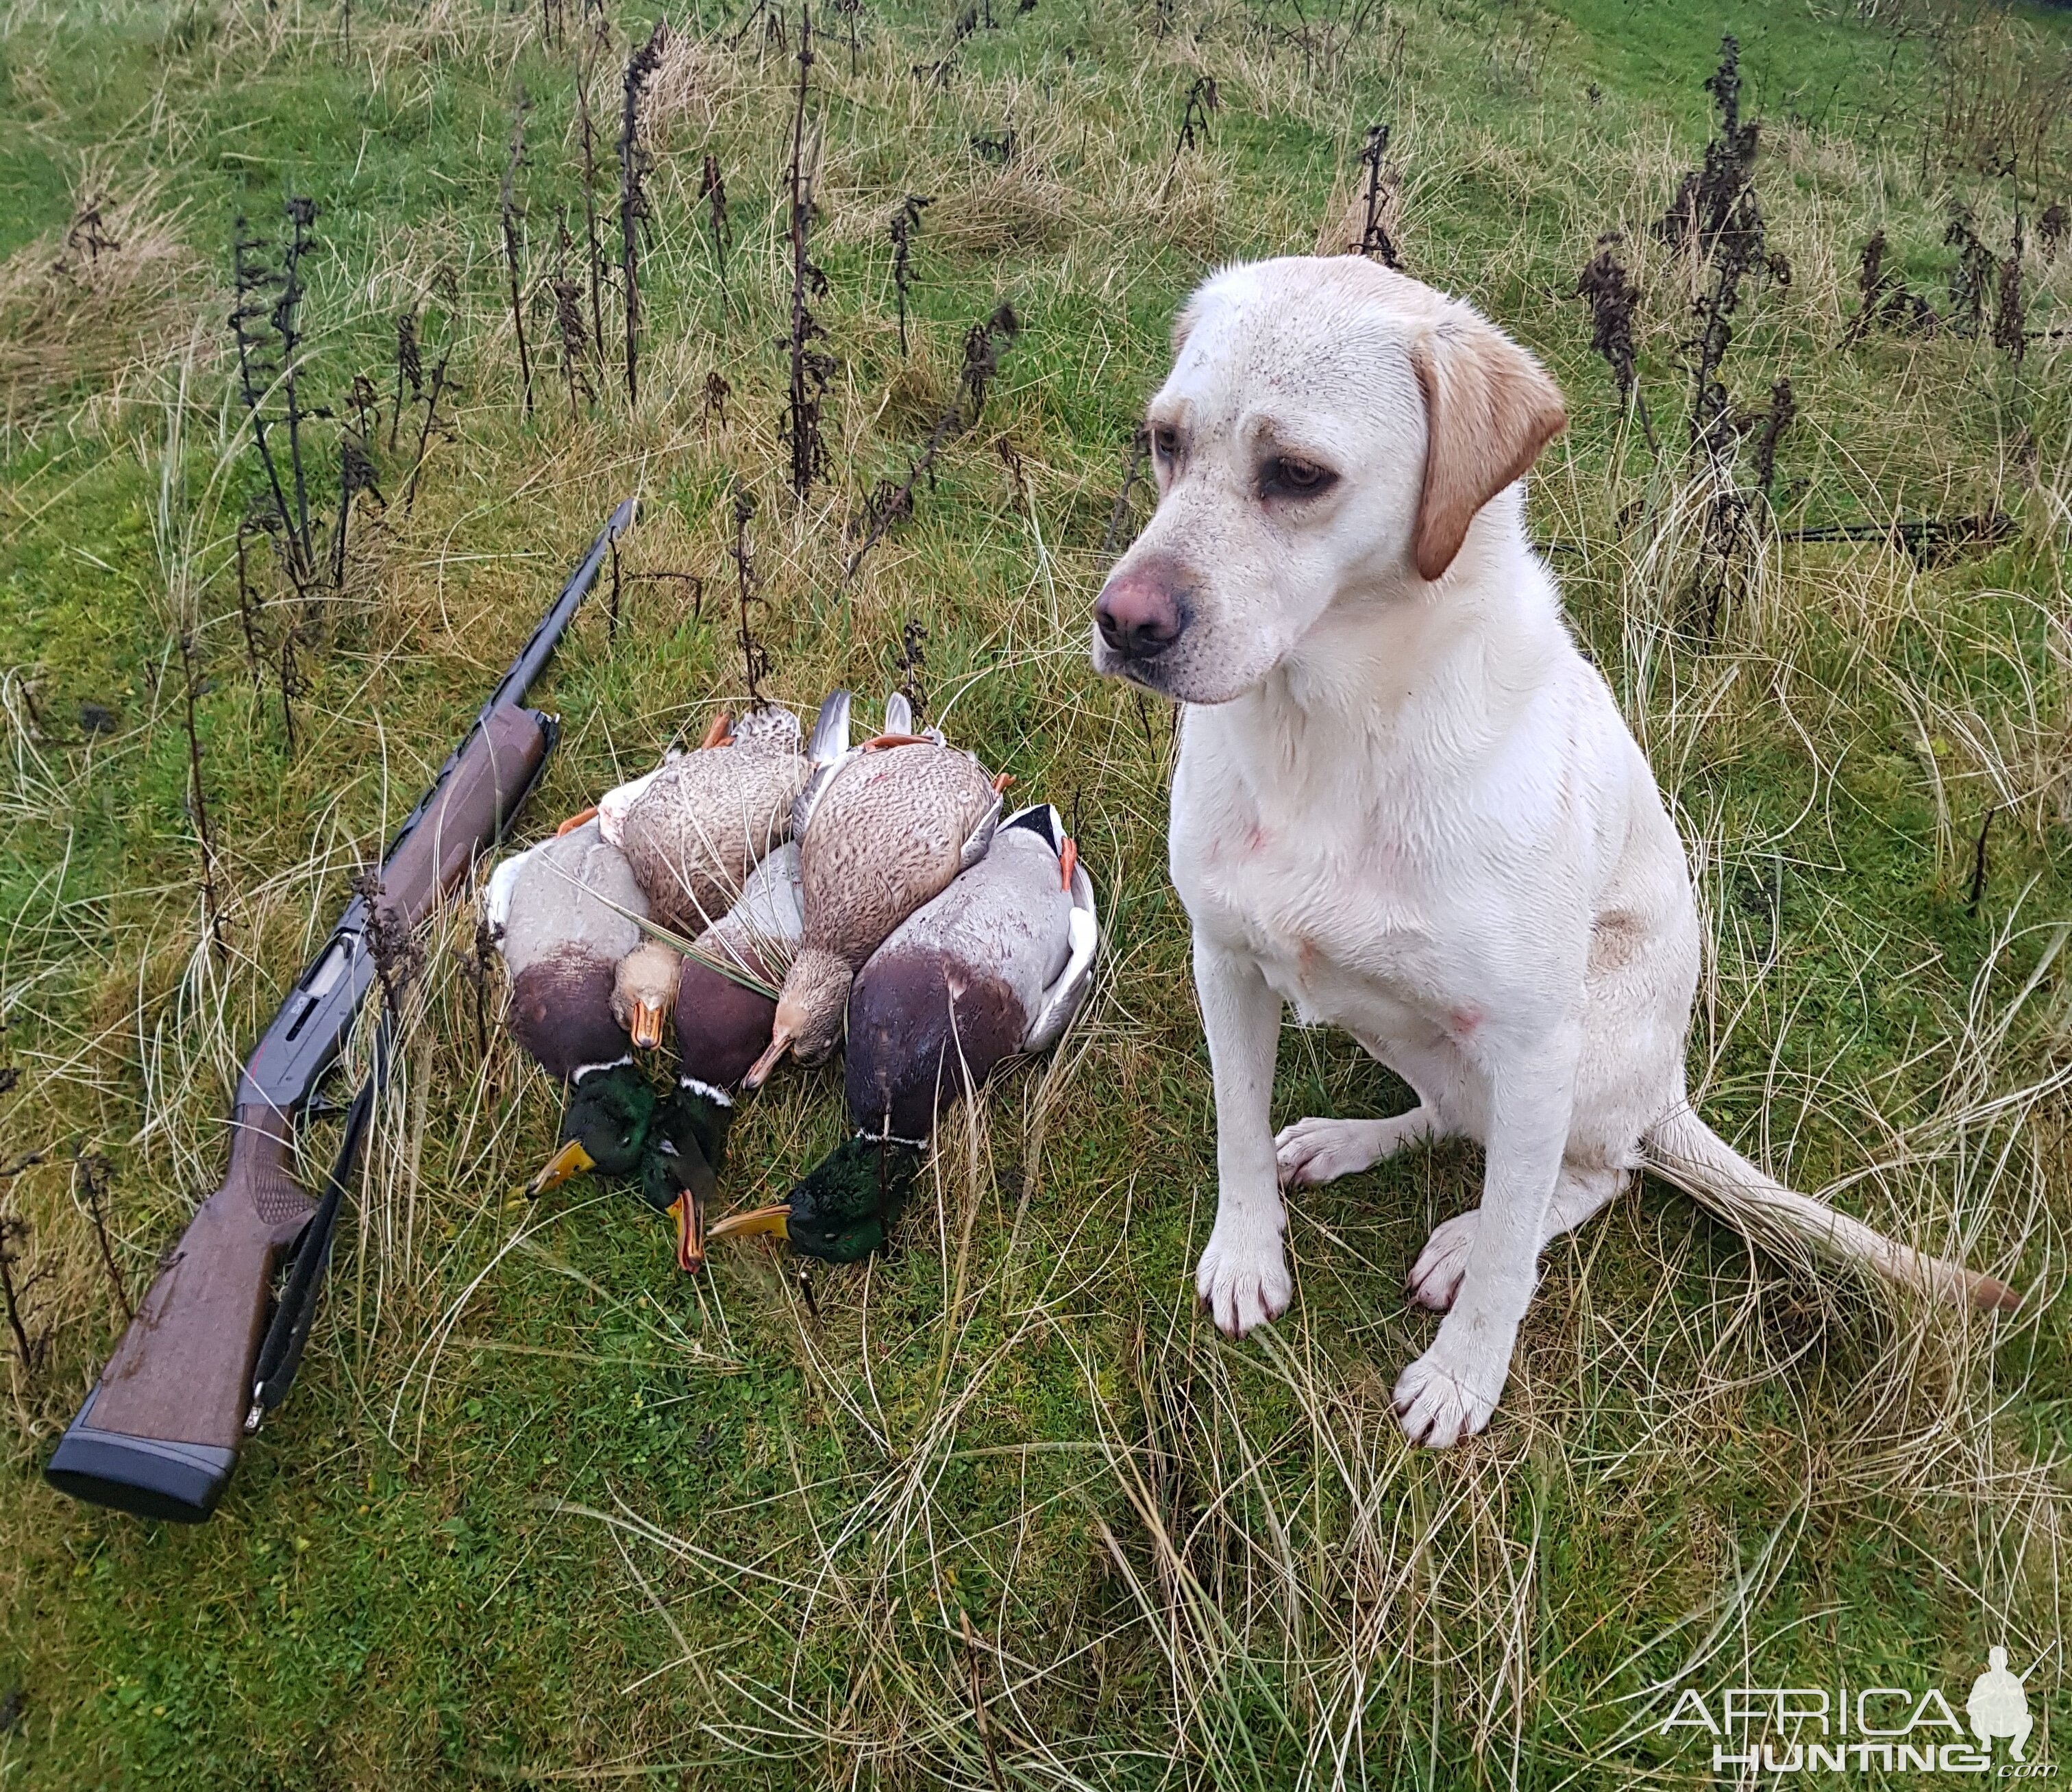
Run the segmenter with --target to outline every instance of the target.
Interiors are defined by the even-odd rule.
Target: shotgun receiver
[[[203,1202],[167,1258],[107,1366],[45,1468],[47,1481],[69,1495],[150,1518],[198,1522],[212,1513],[235,1466],[240,1443],[285,1391],[301,1354],[338,1207],[386,1057],[386,1022],[376,1042],[373,1070],[353,1102],[323,1202],[313,1202],[290,1179],[294,1128],[341,1053],[376,972],[367,937],[372,915],[365,897],[356,894],[323,947],[302,973],[243,1068],[233,1104],[230,1162],[224,1183]],[[635,509],[633,499],[620,505],[389,846],[380,866],[378,901],[383,922],[413,927],[465,876],[477,855],[500,839],[537,780],[558,733],[557,723],[521,702]],[[279,1302],[270,1301],[276,1269],[290,1252],[295,1260]]]

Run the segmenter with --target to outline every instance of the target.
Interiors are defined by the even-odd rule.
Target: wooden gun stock
[[[228,1482],[253,1408],[253,1376],[275,1273],[283,1253],[296,1243],[316,1206],[290,1179],[294,1114],[265,1103],[242,1098],[233,1112],[231,1158],[224,1182],[199,1207],[46,1470],[49,1482],[73,1496],[150,1517],[194,1522],[208,1517]],[[552,742],[551,726],[533,712],[508,705],[493,710],[466,744],[426,812],[383,864],[381,908],[413,926],[463,877],[477,853],[495,841],[529,790]],[[240,1080],[240,1097],[252,1095],[250,1073]]]

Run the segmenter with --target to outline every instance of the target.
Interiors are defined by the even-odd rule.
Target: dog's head
[[[1280,259],[1226,269],[1198,288],[1176,322],[1174,368],[1147,409],[1158,505],[1144,532],[1113,569],[1096,605],[1095,667],[1190,703],[1226,702],[1259,684],[1334,603],[1388,601],[1445,576],[1483,505],[1520,477],[1566,418],[1559,390],[1538,361],[1464,302],[1359,257]]]

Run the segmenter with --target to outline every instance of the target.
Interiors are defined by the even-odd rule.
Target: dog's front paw
[[[1383,1129],[1375,1122],[1307,1116],[1284,1128],[1275,1139],[1277,1173],[1282,1186],[1318,1185],[1367,1169],[1381,1153],[1375,1135]]]
[[[1508,1373],[1507,1355],[1492,1364],[1478,1353],[1458,1353],[1450,1348],[1444,1330],[1432,1347],[1405,1369],[1394,1389],[1393,1406],[1405,1433],[1412,1442],[1435,1449],[1446,1448],[1484,1429],[1494,1412]]]
[[[1365,1171],[1412,1144],[1429,1136],[1433,1128],[1427,1109],[1421,1105],[1407,1114],[1382,1120],[1347,1120],[1316,1116],[1305,1117],[1282,1129],[1275,1140],[1277,1174],[1282,1186],[1321,1184]]]
[[[1200,1301],[1209,1309],[1219,1330],[1240,1338],[1256,1327],[1275,1319],[1287,1309],[1292,1297],[1292,1288],[1277,1230],[1227,1226],[1219,1220],[1199,1261],[1196,1284]]]
[[[1445,1221],[1433,1230],[1408,1275],[1407,1293],[1414,1303],[1443,1313],[1451,1309],[1457,1293],[1479,1222],[1479,1210],[1471,1210]]]

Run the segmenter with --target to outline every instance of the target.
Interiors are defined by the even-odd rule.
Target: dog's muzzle
[[[1106,583],[1094,608],[1099,639],[1112,664],[1101,668],[1137,677],[1180,639],[1186,627],[1186,607],[1173,569],[1154,561],[1117,570]]]

